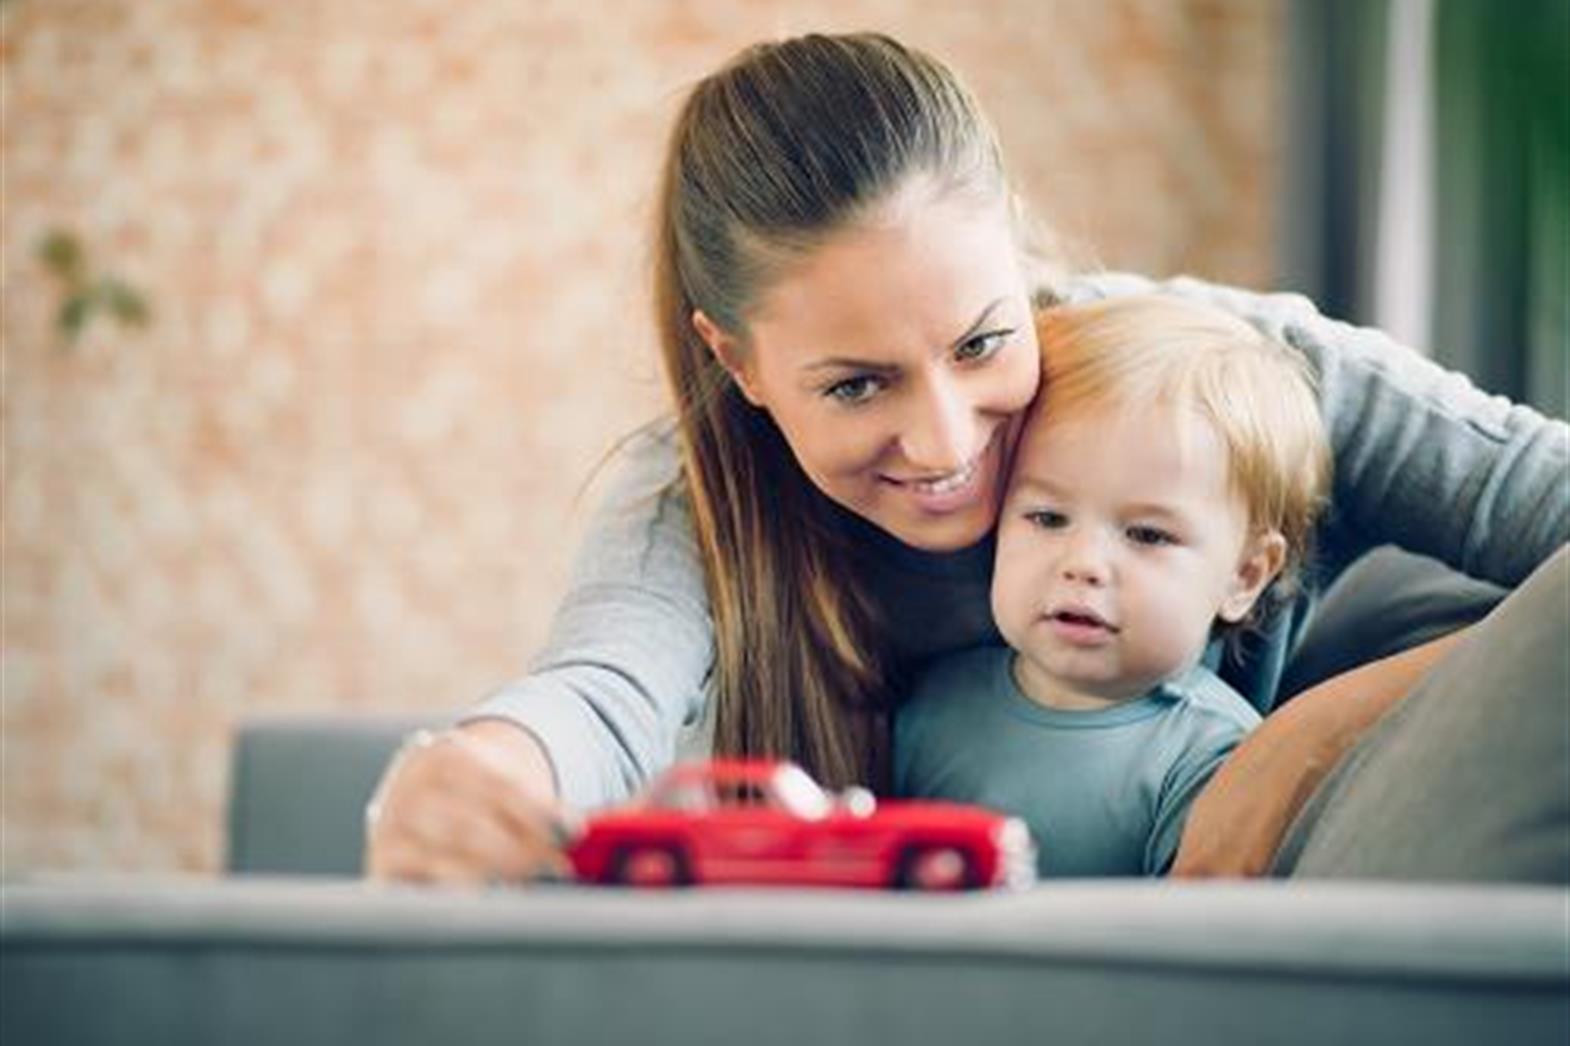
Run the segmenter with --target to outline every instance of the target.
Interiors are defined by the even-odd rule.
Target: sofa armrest
[[[229,801],[227,870],[232,873],[357,876],[361,873],[363,849],[363,810],[388,760],[406,734],[419,727],[443,725],[432,717],[333,717],[250,718],[239,725],[235,736]]]

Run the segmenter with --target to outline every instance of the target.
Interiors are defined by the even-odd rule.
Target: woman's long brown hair
[[[829,786],[887,785],[886,706],[898,683],[892,643],[867,597],[845,516],[806,477],[770,415],[748,403],[692,325],[699,309],[745,348],[748,312],[791,262],[875,210],[914,175],[930,178],[942,189],[1006,193],[995,137],[971,97],[943,65],[882,35],[806,36],[751,48],[694,88],[678,116],[668,149],[658,204],[654,260],[655,316],[681,436],[684,482],[702,555],[715,633],[716,658],[712,678],[716,754],[792,757]]]

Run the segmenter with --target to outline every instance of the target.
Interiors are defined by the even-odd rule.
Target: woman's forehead
[[[938,199],[923,207],[910,207],[846,229],[822,242],[781,275],[761,298],[749,325],[754,343],[765,350],[771,347],[856,356],[883,347],[908,343],[929,348],[961,336],[997,299],[1024,299],[1025,291],[1015,240],[1006,210]]]

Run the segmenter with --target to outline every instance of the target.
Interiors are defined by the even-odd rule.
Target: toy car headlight
[[[994,838],[1002,859],[1001,880],[1004,885],[1017,889],[1029,888],[1037,879],[1037,852],[1035,842],[1026,824],[1020,819],[1011,817],[1006,819],[995,829]]]
[[[855,817],[864,818],[871,816],[876,809],[877,804],[873,793],[864,787],[852,786],[839,793],[838,800],[842,808]]]
[[[1022,820],[1011,817],[1003,820],[994,830],[994,838],[1001,850],[1010,853],[1018,853],[1030,849],[1032,842],[1028,828]]]
[[[1030,838],[1030,831],[1022,820],[1016,817],[1005,818],[1002,824],[992,830],[992,839],[996,843],[1000,853],[1005,854],[1006,858],[1027,858],[1035,865],[1036,840]]]

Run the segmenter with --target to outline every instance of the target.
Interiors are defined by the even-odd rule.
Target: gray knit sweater
[[[1462,375],[1444,370],[1378,332],[1328,320],[1301,296],[1255,294],[1183,278],[1161,283],[1130,275],[1103,274],[1075,279],[1056,296],[1068,302],[1157,290],[1217,304],[1304,353],[1315,373],[1336,459],[1332,502],[1316,537],[1319,584],[1371,546],[1391,543],[1440,560],[1469,575],[1512,587],[1570,537],[1570,427],[1477,389]],[[551,755],[563,801],[582,808],[621,800],[674,758],[679,741],[702,740],[714,645],[701,564],[685,499],[674,482],[680,467],[673,429],[666,423],[641,434],[624,449],[617,482],[598,509],[577,558],[573,579],[530,671],[471,709],[464,719],[501,717],[534,732]],[[953,553],[922,552],[847,514],[847,524],[867,548],[868,582],[899,637],[901,656],[913,661],[999,640],[988,606],[993,541]],[[1312,606],[1314,585],[1276,618],[1244,663],[1220,666],[1222,676],[1264,713],[1271,708],[1286,657]]]

